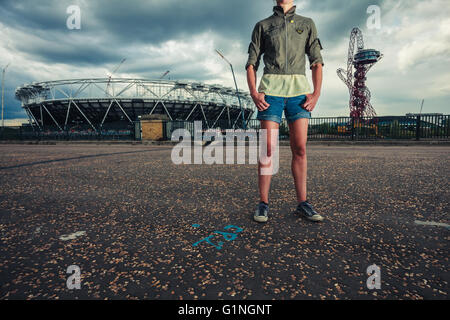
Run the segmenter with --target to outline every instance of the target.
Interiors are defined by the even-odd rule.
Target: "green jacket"
[[[281,6],[273,6],[273,15],[256,23],[248,49],[248,60],[245,67],[246,70],[251,63],[257,71],[259,66],[261,54],[265,63],[264,74],[300,74],[305,75],[305,55],[307,55],[311,66],[317,63],[324,64],[320,51],[322,46],[317,34],[316,26],[311,18],[304,17],[295,13],[295,4],[285,15]]]

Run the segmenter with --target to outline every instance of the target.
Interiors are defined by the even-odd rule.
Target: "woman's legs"
[[[261,169],[263,168],[270,167],[270,163],[266,163],[262,164],[258,160],[258,184],[259,188],[260,200],[266,203],[269,203],[269,196],[270,184],[272,175],[261,175]],[[271,144],[271,136],[278,133],[271,131],[274,129],[279,130],[279,125],[277,122],[268,120],[261,120],[261,129],[266,129],[267,131],[266,142],[267,140],[267,156],[270,157],[273,153],[275,146]],[[278,138],[274,141],[277,143]]]
[[[307,161],[306,148],[308,124],[309,118],[300,118],[289,124],[290,145],[292,153],[292,160],[291,167],[295,185],[297,198],[298,202],[306,201],[307,197]]]

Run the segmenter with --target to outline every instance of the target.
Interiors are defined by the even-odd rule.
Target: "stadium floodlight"
[[[2,102],[2,111],[1,115],[2,119],[2,130],[4,126],[4,91],[5,75],[6,69],[9,67],[10,63],[9,63],[3,68],[2,73],[2,94],[1,92],[2,98],[1,96]]]
[[[423,112],[422,111],[425,99],[422,99],[420,110],[419,115]]]
[[[168,74],[169,74],[170,71],[168,70],[158,79],[162,79]]]
[[[215,51],[229,64],[231,69],[235,85],[236,89],[236,95],[237,95],[241,111],[242,119],[242,126],[245,131],[246,129],[246,125],[245,121],[244,112],[242,108],[241,100],[240,99],[240,95],[236,80],[232,64],[216,49]]]
[[[121,66],[126,60],[126,58],[123,58],[119,64],[117,66],[112,72],[107,74],[108,76],[108,82],[106,86],[106,94],[109,94],[109,89],[111,81],[111,80],[113,76],[118,70]],[[112,95],[114,96],[114,91],[112,91]]]

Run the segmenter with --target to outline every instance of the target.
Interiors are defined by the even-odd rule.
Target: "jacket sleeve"
[[[262,35],[262,28],[260,23],[258,22],[255,26],[252,33],[251,40],[251,41],[248,48],[248,59],[246,64],[245,67],[246,71],[249,66],[249,65],[253,65],[256,72],[258,68],[259,67],[261,55],[262,55],[264,51],[264,47]]]
[[[318,37],[317,30],[314,22],[311,20],[310,29],[307,42],[306,45],[305,51],[308,56],[308,57],[310,64],[310,70],[314,64],[320,63],[324,65],[323,59],[320,50],[324,49],[323,48],[321,44],[320,40]]]

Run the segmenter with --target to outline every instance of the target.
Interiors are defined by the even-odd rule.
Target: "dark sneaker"
[[[296,212],[301,214],[306,218],[311,221],[318,222],[323,220],[324,218],[313,209],[311,205],[306,201],[302,201],[304,202],[299,203],[297,207]]]
[[[254,220],[258,222],[266,222],[268,219],[268,213],[269,209],[268,205],[263,202],[259,202],[258,206],[254,215]]]

